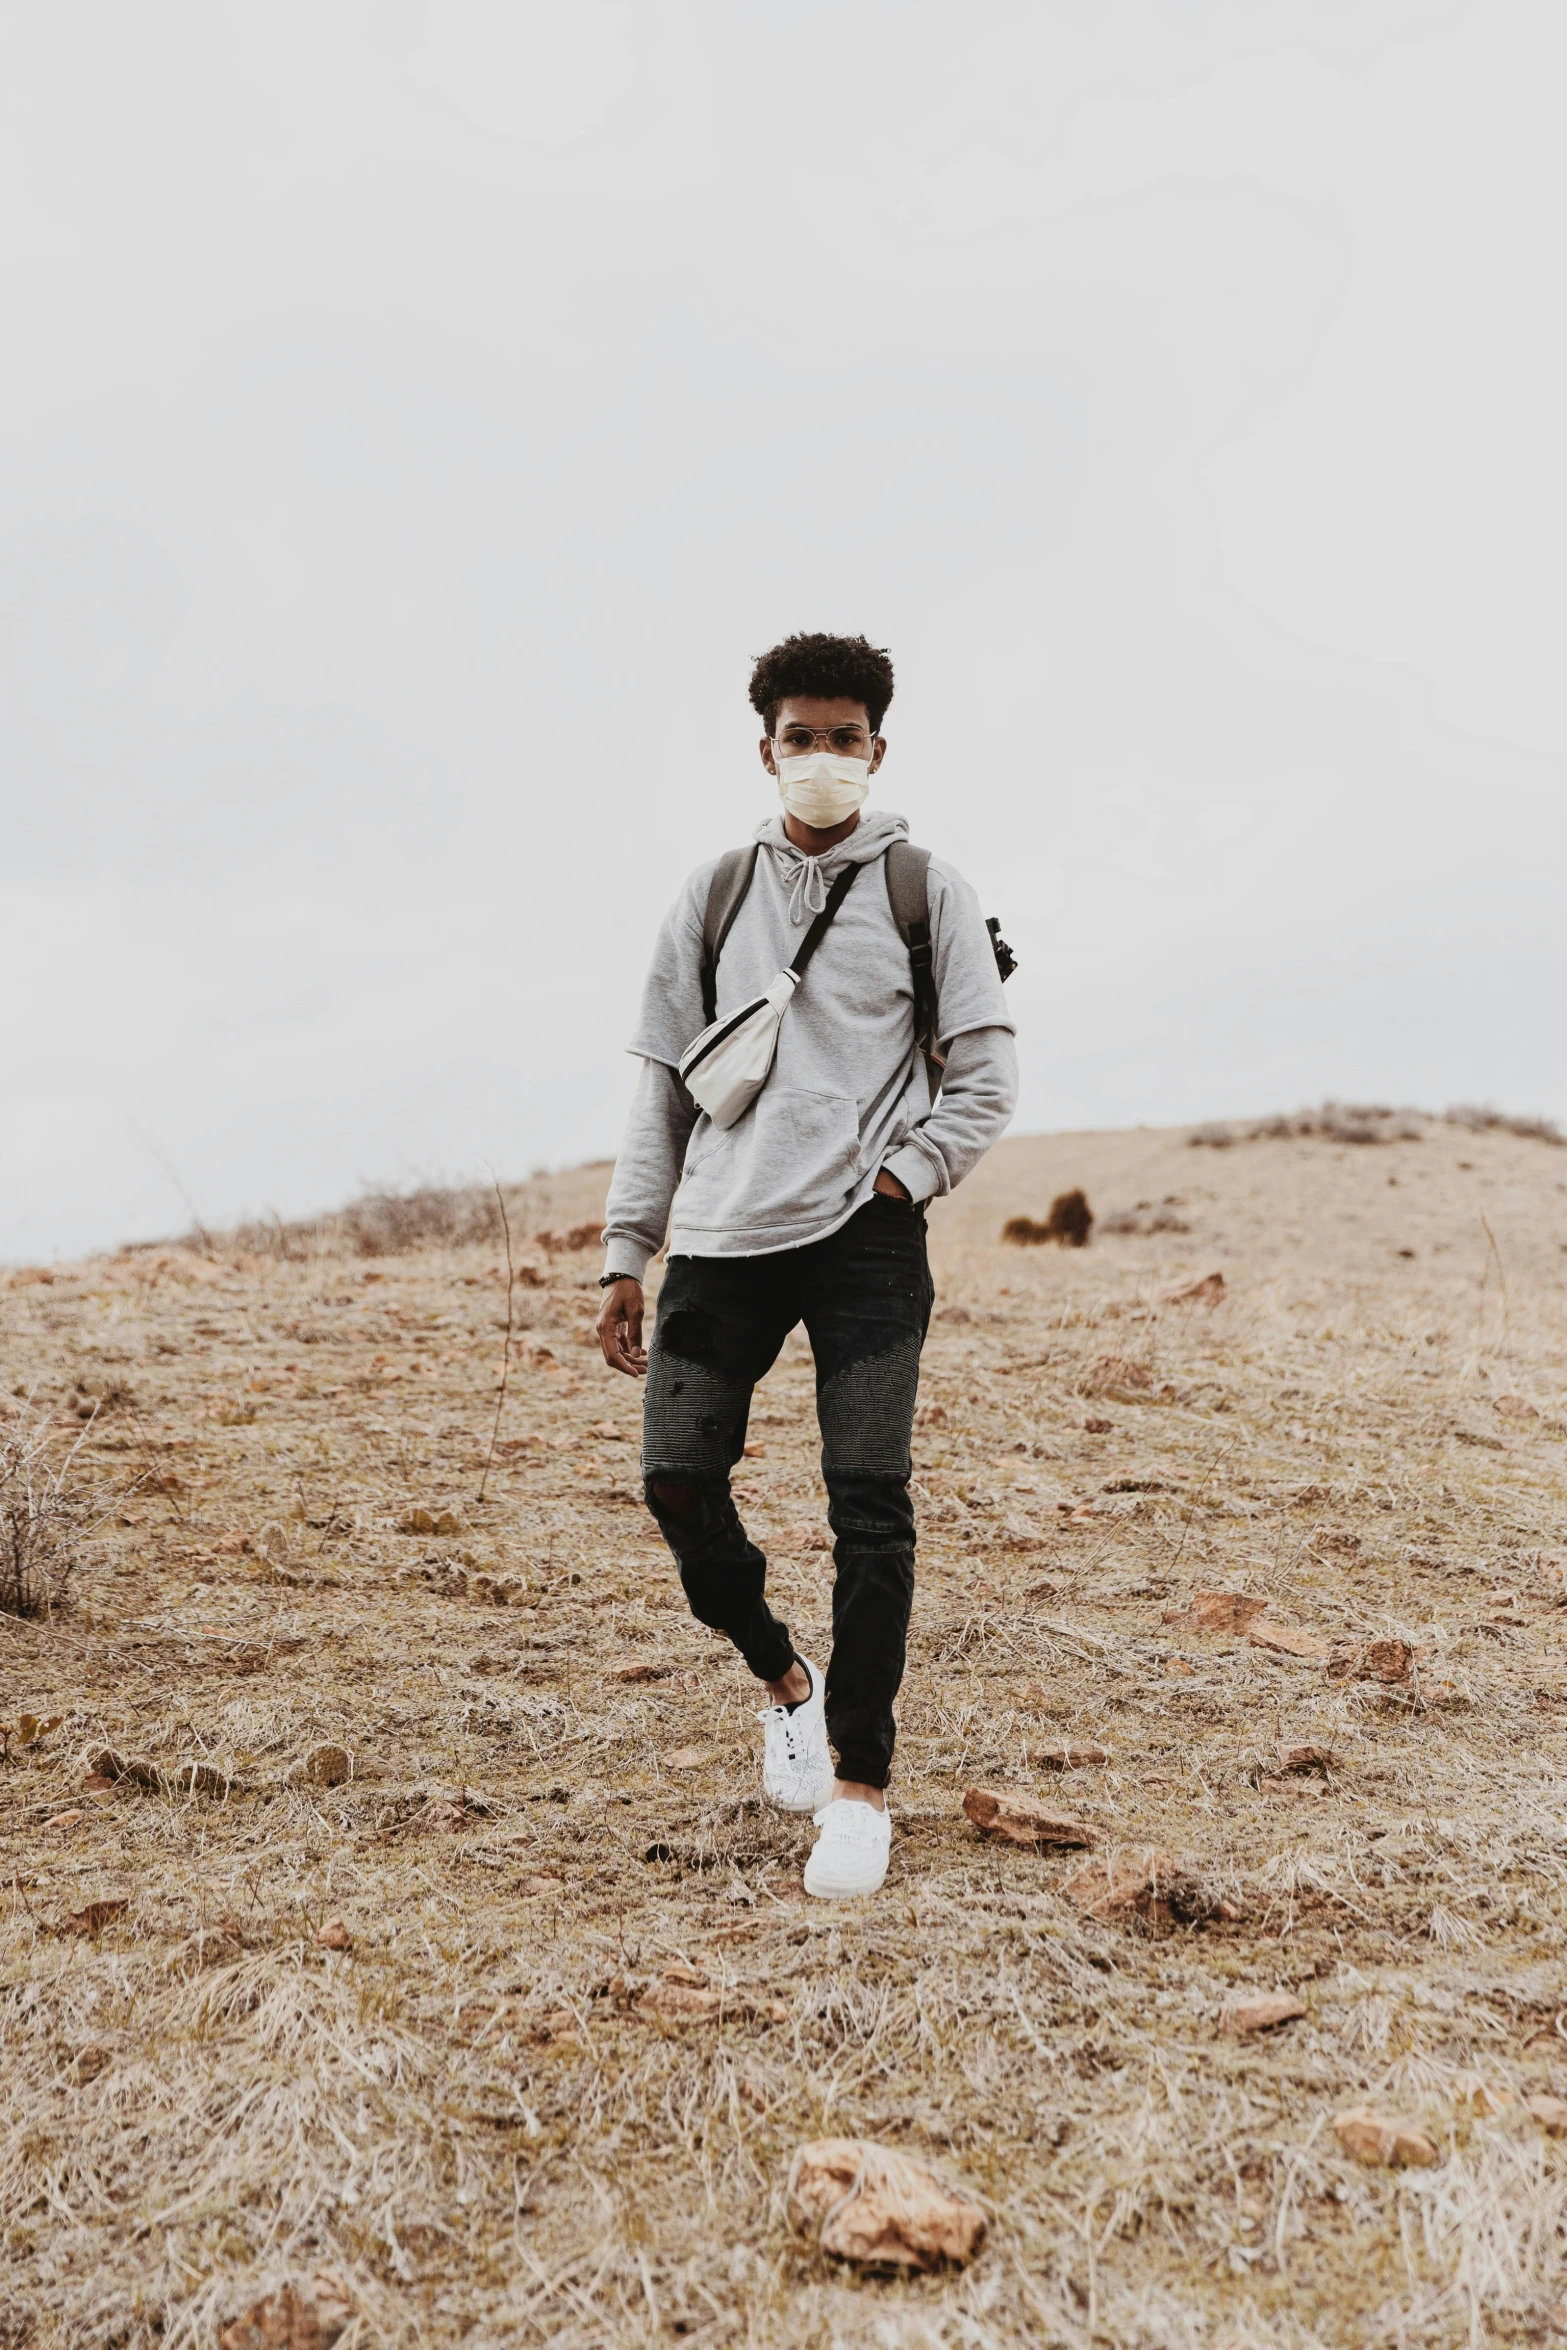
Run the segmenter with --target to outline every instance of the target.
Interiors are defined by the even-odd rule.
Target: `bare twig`
[[[492,1168],[491,1177],[503,1230],[507,1272],[505,1336],[502,1373],[487,1456],[476,1500],[476,1506],[485,1500],[488,1478],[492,1466],[509,1380],[510,1352],[513,1334],[515,1278],[508,1218],[502,1190]]]
[[[191,1217],[192,1223],[206,1256],[214,1259],[216,1254],[211,1237],[203,1223],[193,1200],[172,1164],[157,1147],[134,1123],[130,1122],[131,1130],[169,1179]]]
[[[1505,1349],[1510,1313],[1510,1300],[1505,1268],[1497,1241],[1487,1218],[1482,1212],[1480,1218],[1488,1243],[1488,1253],[1486,1265],[1482,1273],[1480,1296],[1480,1310],[1483,1318],[1484,1294],[1492,1259],[1495,1263],[1502,1294],[1502,1323],[1495,1350],[1499,1354]],[[1477,1330],[1477,1345],[1480,1337]]]

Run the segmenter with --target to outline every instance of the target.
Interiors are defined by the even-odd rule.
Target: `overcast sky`
[[[861,629],[892,650],[900,678],[879,797],[971,876],[1017,946],[1023,1130],[1166,1122],[1340,1097],[1567,1112],[1561,895],[1567,848],[1567,359],[1561,305],[1567,10],[1550,0],[325,0],[52,5],[0,7],[0,944],[0,1257],[36,1259],[182,1226],[178,1181],[208,1223],[336,1205],[365,1182],[510,1172],[612,1153],[632,1076],[623,1048],[652,931],[684,873],[771,812],[744,690],[751,657],[791,628]]]

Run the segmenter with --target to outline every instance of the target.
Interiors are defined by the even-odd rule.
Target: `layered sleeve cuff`
[[[604,1269],[605,1277],[614,1276],[631,1278],[643,1283],[650,1252],[638,1244],[620,1237],[607,1239]]]
[[[934,1157],[910,1138],[883,1162],[884,1169],[901,1183],[912,1201],[919,1202],[936,1195],[947,1188],[944,1167],[932,1161]]]

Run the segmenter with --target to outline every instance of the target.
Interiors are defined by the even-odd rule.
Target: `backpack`
[[[938,1014],[929,925],[928,868],[931,852],[898,838],[889,845],[884,858],[887,893],[894,920],[909,952],[913,987],[915,1039],[925,1058],[932,1101],[939,1088],[945,1061],[938,1044]],[[716,968],[725,942],[751,885],[761,844],[756,843],[728,852],[720,859],[711,880],[704,917],[701,985],[705,1020],[710,1025],[716,1018]],[[1004,983],[1017,967],[1015,956],[1001,935],[997,917],[986,920],[1000,977]]]

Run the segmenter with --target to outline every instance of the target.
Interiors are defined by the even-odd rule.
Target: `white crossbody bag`
[[[782,1018],[819,944],[861,868],[853,862],[835,879],[821,913],[815,918],[790,966],[779,974],[764,993],[724,1019],[715,1020],[693,1040],[678,1064],[678,1073],[697,1104],[720,1130],[733,1126],[751,1104],[771,1073]]]

